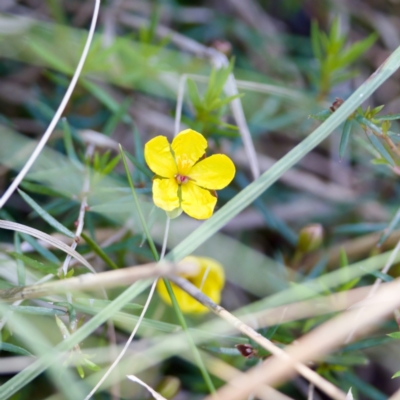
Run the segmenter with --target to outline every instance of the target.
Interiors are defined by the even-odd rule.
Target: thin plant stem
[[[388,273],[395,260],[397,255],[400,250],[400,241],[398,241],[396,246],[391,253],[389,258],[384,266],[381,271],[384,274]],[[361,307],[358,311],[355,318],[353,330],[350,332],[345,341],[346,344],[352,341],[357,329],[357,321],[363,312],[366,307]],[[382,279],[378,278],[374,283],[367,295],[366,299],[371,298],[375,294],[382,282]]]
[[[178,134],[180,130],[180,126],[182,111],[184,95],[185,90],[185,86],[187,78],[187,74],[183,74],[179,79],[177,96],[177,100],[175,116],[174,125],[174,137]]]
[[[95,0],[95,4],[91,24],[88,35],[87,40],[77,67],[72,78],[69,86],[62,100],[47,129],[33,152],[24,166],[15,178],[12,183],[0,199],[0,209],[2,208],[14,192],[25,176],[41,152],[56,126],[69,100],[76,85],[91,45],[98,17],[100,5],[100,0]]]
[[[195,299],[208,308],[218,316],[228,322],[228,323],[253,340],[272,354],[284,360],[289,360],[290,356],[285,351],[278,347],[269,340],[247,325],[222,307],[218,305],[187,280],[178,276],[170,278],[170,280]],[[298,362],[294,362],[294,367],[301,375],[312,383],[321,390],[333,398],[343,400],[345,399],[345,394],[339,389],[331,383],[303,364]]]
[[[163,279],[172,303],[172,304],[178,319],[184,331],[186,332],[190,347],[194,354],[197,363],[208,388],[211,393],[215,392],[214,386],[206,368],[202,360],[199,352],[190,334],[184,317],[175,296],[170,283],[167,279]],[[131,188],[135,203],[137,207],[141,222],[151,250],[156,261],[160,260],[159,259],[158,253],[151,236],[144,217],[140,207],[140,204],[131,178],[125,155],[120,145],[120,150],[129,184]],[[156,285],[153,281],[152,289],[155,288]],[[169,230],[169,220],[167,226]],[[166,243],[164,238],[164,243],[166,248]]]
[[[71,249],[75,250],[78,244],[84,225],[84,219],[87,207],[88,207],[87,199],[90,188],[90,178],[88,169],[86,167],[85,171],[84,180],[81,192],[82,198],[78,218],[77,222],[77,226],[75,234],[75,238],[71,245]],[[65,277],[68,272],[68,268],[72,257],[68,254],[63,264],[62,269]],[[85,159],[90,159],[94,151],[94,144],[89,144],[85,154]]]
[[[128,349],[138,330],[147,311],[154,293],[158,280],[158,279],[153,281],[151,286],[150,291],[142,311],[132,332],[119,355],[118,356],[104,375],[84,400],[88,400],[97,390],[118,364]],[[162,251],[160,257],[161,262],[166,252],[167,242],[170,224],[170,219],[171,218],[167,217],[166,226],[163,240]]]
[[[19,300],[36,298],[61,293],[77,290],[95,290],[128,285],[141,280],[155,278],[162,276],[168,276],[175,273],[193,273],[198,270],[192,263],[184,263],[174,264],[163,262],[162,264],[158,263],[151,263],[143,265],[134,266],[116,270],[107,271],[95,274],[85,274],[70,278],[41,284],[37,284],[21,287],[16,287],[0,290],[0,300],[4,302],[11,302]],[[52,278],[54,275],[48,275]]]

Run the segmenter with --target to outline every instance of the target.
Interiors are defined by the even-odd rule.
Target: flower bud
[[[178,217],[182,214],[183,211],[181,207],[179,207],[171,211],[166,211],[167,216],[171,219],[174,219]]]
[[[156,389],[157,392],[165,398],[167,399],[171,399],[175,397],[179,391],[181,383],[179,379],[173,376],[165,376],[159,384]]]
[[[303,254],[311,252],[319,248],[322,242],[323,238],[323,229],[322,225],[318,224],[310,224],[301,229],[299,234],[297,246],[297,250]]]
[[[254,347],[249,344],[236,344],[238,345],[234,345],[244,358],[251,358],[257,355],[257,350],[253,348]]]

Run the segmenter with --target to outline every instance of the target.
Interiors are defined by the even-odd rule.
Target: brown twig
[[[289,358],[285,351],[276,346],[270,341],[267,339],[223,308],[215,303],[187,280],[178,276],[175,276],[169,279],[202,304],[208,308],[221,318],[223,319],[264,348],[279,358],[285,360]],[[295,363],[294,367],[298,373],[311,382],[321,390],[335,399],[340,400],[344,400],[346,396],[342,391],[303,364],[299,363]],[[207,400],[211,400],[213,397],[207,397]],[[221,398],[231,398],[222,396]]]
[[[96,274],[84,274],[77,277],[36,285],[32,285],[21,287],[17,287],[10,289],[0,290],[0,300],[7,302],[11,302],[23,299],[27,299],[41,297],[51,295],[57,293],[63,293],[76,290],[96,290],[100,288],[110,288],[120,286],[125,286],[142,279],[156,278],[176,273],[189,272],[193,273],[195,266],[188,263],[173,264],[164,262],[159,264],[153,263],[116,270],[108,271]]]
[[[241,399],[261,383],[270,385],[274,385],[287,379],[295,374],[297,363],[301,362],[303,363],[321,357],[341,345],[348,334],[353,328],[354,320],[359,310],[351,310],[321,325],[297,340],[295,345],[288,346],[285,350],[287,357],[276,357],[275,355],[266,360],[262,365],[249,371],[241,382],[242,388],[233,390],[227,386],[220,389],[217,393],[223,399],[237,400]],[[372,328],[376,326],[378,321],[391,312],[400,305],[400,299],[398,295],[400,287],[400,279],[396,281],[386,284],[384,288],[381,287],[376,294],[368,300],[369,308],[368,313],[364,313],[359,319],[358,324],[358,329]],[[362,302],[357,305],[361,307],[366,306],[366,303]],[[207,400],[212,399],[208,397]]]

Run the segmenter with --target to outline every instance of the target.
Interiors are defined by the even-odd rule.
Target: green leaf
[[[72,68],[64,62],[52,52],[48,45],[38,40],[33,39],[28,36],[27,39],[27,45],[32,52],[40,59],[44,61],[44,63],[54,69],[64,73],[67,75],[72,75]]]
[[[373,347],[379,346],[392,341],[392,339],[385,336],[381,336],[379,337],[375,337],[361,340],[354,343],[348,345],[342,348],[342,352],[349,352],[351,351],[367,349]]]
[[[400,339],[400,332],[394,332],[386,335],[394,339]]]
[[[131,178],[130,173],[127,162],[125,157],[125,153],[120,144],[120,151],[125,169],[125,171],[132,193],[133,197],[141,223],[151,250],[154,257],[155,261],[159,261],[159,255],[149,231],[145,218],[142,212],[135,188]]]
[[[108,300],[91,299],[85,298],[74,298],[75,302],[79,304],[79,305],[83,305],[89,307],[96,307],[100,310],[109,305],[112,301]],[[143,308],[143,305],[131,303],[124,305],[122,309],[128,311],[135,311],[139,310]],[[176,326],[174,326],[174,329],[176,329]]]
[[[23,348],[12,344],[1,342],[0,345],[0,349],[1,351],[5,351],[20,355],[27,356],[32,356],[33,358],[33,354]]]
[[[384,107],[384,105],[379,106],[376,107],[372,110],[371,110],[370,114],[374,119],[377,113],[378,114]]]
[[[333,20],[329,34],[329,41],[332,43],[334,43],[340,39],[340,21],[337,17]]]
[[[193,80],[191,79],[187,79],[187,85],[189,97],[192,103],[194,108],[197,109],[202,106],[202,102],[198,92],[197,86]]]
[[[352,372],[348,370],[341,374],[342,380],[348,384],[354,387],[361,393],[365,395],[365,397],[371,400],[387,400],[387,395],[378,390],[373,386],[368,383],[365,379],[362,379]]]
[[[8,254],[18,260],[22,261],[27,265],[41,272],[45,273],[49,273],[55,275],[57,275],[58,270],[59,266],[58,265],[50,264],[44,264],[27,256],[14,252],[9,252]]]
[[[387,274],[383,273],[380,271],[372,271],[370,274],[374,276],[379,279],[380,279],[385,282],[390,282],[394,280],[394,278]]]
[[[369,361],[367,357],[363,355],[359,354],[341,354],[337,355],[329,355],[323,358],[324,363],[340,365],[347,366],[364,365],[368,365]]]
[[[341,248],[340,251],[340,267],[342,268],[348,266],[349,263],[348,260],[346,252],[344,248]]]
[[[339,156],[341,160],[343,157],[348,144],[352,128],[353,121],[351,119],[347,119],[344,124],[340,143],[339,150]]]
[[[25,284],[26,279],[25,268],[24,264],[21,260],[17,260],[17,271],[18,285],[20,286],[24,286]],[[18,232],[14,232],[14,246],[16,253],[21,254],[23,254],[22,253],[20,245],[21,245],[20,240],[20,236]]]
[[[91,81],[85,79],[81,79],[80,84],[82,85],[107,108],[113,113],[117,113],[120,107],[116,100],[105,90]],[[129,115],[125,114],[122,119],[122,122],[132,124],[133,122]]]
[[[396,120],[400,119],[400,113],[396,114],[391,114],[378,116],[374,116],[374,119],[379,120],[385,120],[389,121],[392,120]]]
[[[342,56],[339,61],[339,67],[345,67],[359,59],[361,55],[367,51],[373,44],[377,39],[378,36],[376,34],[372,34],[365,39],[354,44],[347,49]]]
[[[18,189],[18,191],[21,196],[38,214],[41,217],[54,228],[65,235],[71,237],[71,238],[75,238],[75,234],[65,227],[60,223],[46,211],[41,207],[28,195],[24,192],[22,190]]]
[[[208,110],[212,111],[222,107],[228,104],[234,100],[235,99],[240,98],[244,96],[244,93],[239,93],[239,94],[227,97],[223,99],[217,99],[212,102],[208,107]]]
[[[400,369],[399,371],[395,373],[392,377],[392,379],[395,378],[400,377]]]
[[[45,195],[52,197],[61,197],[69,199],[71,198],[70,194],[66,192],[62,192],[40,184],[31,183],[25,180],[21,182],[19,186],[20,186],[25,189],[34,193]]]
[[[66,118],[65,117],[61,119],[64,134],[63,136],[64,144],[68,157],[71,161],[81,169],[83,168],[83,167],[79,159],[76,154],[73,143],[71,131],[70,127]]]
[[[125,154],[133,164],[133,165],[150,179],[152,179],[154,175],[149,169],[138,161],[137,160],[135,157],[127,152],[125,152]]]
[[[320,39],[320,33],[317,20],[312,20],[311,29],[311,41],[313,53],[316,58],[322,63],[323,59],[321,44]]]
[[[81,234],[82,237],[92,250],[109,266],[113,269],[119,269],[119,268],[101,248],[98,244],[87,235],[83,232]]]
[[[395,163],[393,159],[389,153],[379,139],[372,133],[367,131],[366,134],[371,143],[374,147],[379,153],[390,165],[394,167]]]
[[[42,256],[51,263],[55,264],[59,262],[58,258],[49,250],[45,247],[40,244],[39,242],[29,235],[25,233],[20,233],[21,237],[28,243]]]
[[[381,128],[376,125],[371,121],[367,118],[363,116],[358,115],[357,114],[355,118],[360,125],[364,125],[368,127],[373,131],[381,135],[383,134]]]
[[[307,117],[309,118],[312,118],[321,121],[326,121],[332,114],[333,113],[329,110],[321,110],[323,111],[316,113],[318,114],[311,114]]]
[[[102,131],[104,135],[109,136],[113,133],[120,121],[124,119],[125,115],[128,115],[128,110],[132,102],[132,100],[128,98],[127,97],[109,119],[106,124]]]
[[[105,165],[103,167],[101,171],[101,174],[106,175],[110,174],[112,172],[119,162],[122,156],[118,155],[113,158]]]
[[[398,226],[400,221],[400,208],[399,208],[387,227],[382,234],[377,245],[378,245],[379,248],[384,242],[392,233]]]
[[[86,358],[84,358],[83,362],[84,366],[91,370],[92,371],[99,371],[101,368],[97,365],[88,359]]]
[[[15,312],[34,315],[50,316],[61,315],[65,315],[65,311],[52,308],[39,307],[33,306],[10,306],[9,309]]]

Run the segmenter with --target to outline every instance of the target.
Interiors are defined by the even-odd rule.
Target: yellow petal
[[[190,169],[205,153],[207,146],[207,142],[203,135],[191,129],[188,129],[181,132],[176,136],[172,142],[171,146],[174,152],[175,157],[178,168],[179,174],[186,176]]]
[[[200,257],[191,256],[184,258],[183,262],[186,261],[199,265],[199,271],[194,275],[182,275],[206,295],[216,303],[219,304],[221,297],[221,292],[224,286],[225,278],[223,267],[216,260],[205,257]],[[209,311],[206,307],[200,304],[189,295],[174,284],[172,282],[171,285],[181,310],[186,313],[203,313]],[[160,296],[167,304],[171,305],[171,301],[166,288],[163,282],[159,281],[157,285],[157,290]]]
[[[206,257],[188,256],[183,260],[191,263],[196,264],[200,267],[198,272],[195,276],[187,277],[196,287],[201,288],[202,292],[207,294],[208,292],[217,291],[221,291],[224,286],[225,282],[225,275],[224,270],[221,264],[215,260],[211,258]]]
[[[157,136],[145,144],[144,153],[145,159],[147,164],[152,171],[156,174],[163,177],[170,178],[174,177],[177,173],[177,168],[176,163],[170,149],[170,146],[166,137],[164,136]]]
[[[210,218],[212,214],[217,201],[217,198],[211,194],[208,190],[201,188],[190,181],[185,184],[181,185],[182,195],[182,201],[181,206],[184,212],[185,212],[190,216],[196,219],[205,219]]]
[[[152,189],[153,193],[153,200],[156,206],[166,211],[171,211],[179,207],[178,186],[177,181],[173,178],[168,178],[164,179],[158,178],[153,179],[153,185]]]
[[[230,183],[234,177],[235,173],[235,167],[230,158],[222,154],[216,154],[202,160],[192,167],[189,173],[189,177],[194,180],[196,184],[207,189],[216,190],[222,189]]]
[[[206,274],[206,279],[203,287],[206,288],[207,286],[219,291],[224,287],[225,281],[225,274],[222,265],[215,260],[210,258],[204,257],[198,257],[201,263],[202,267],[205,271],[204,274]]]

